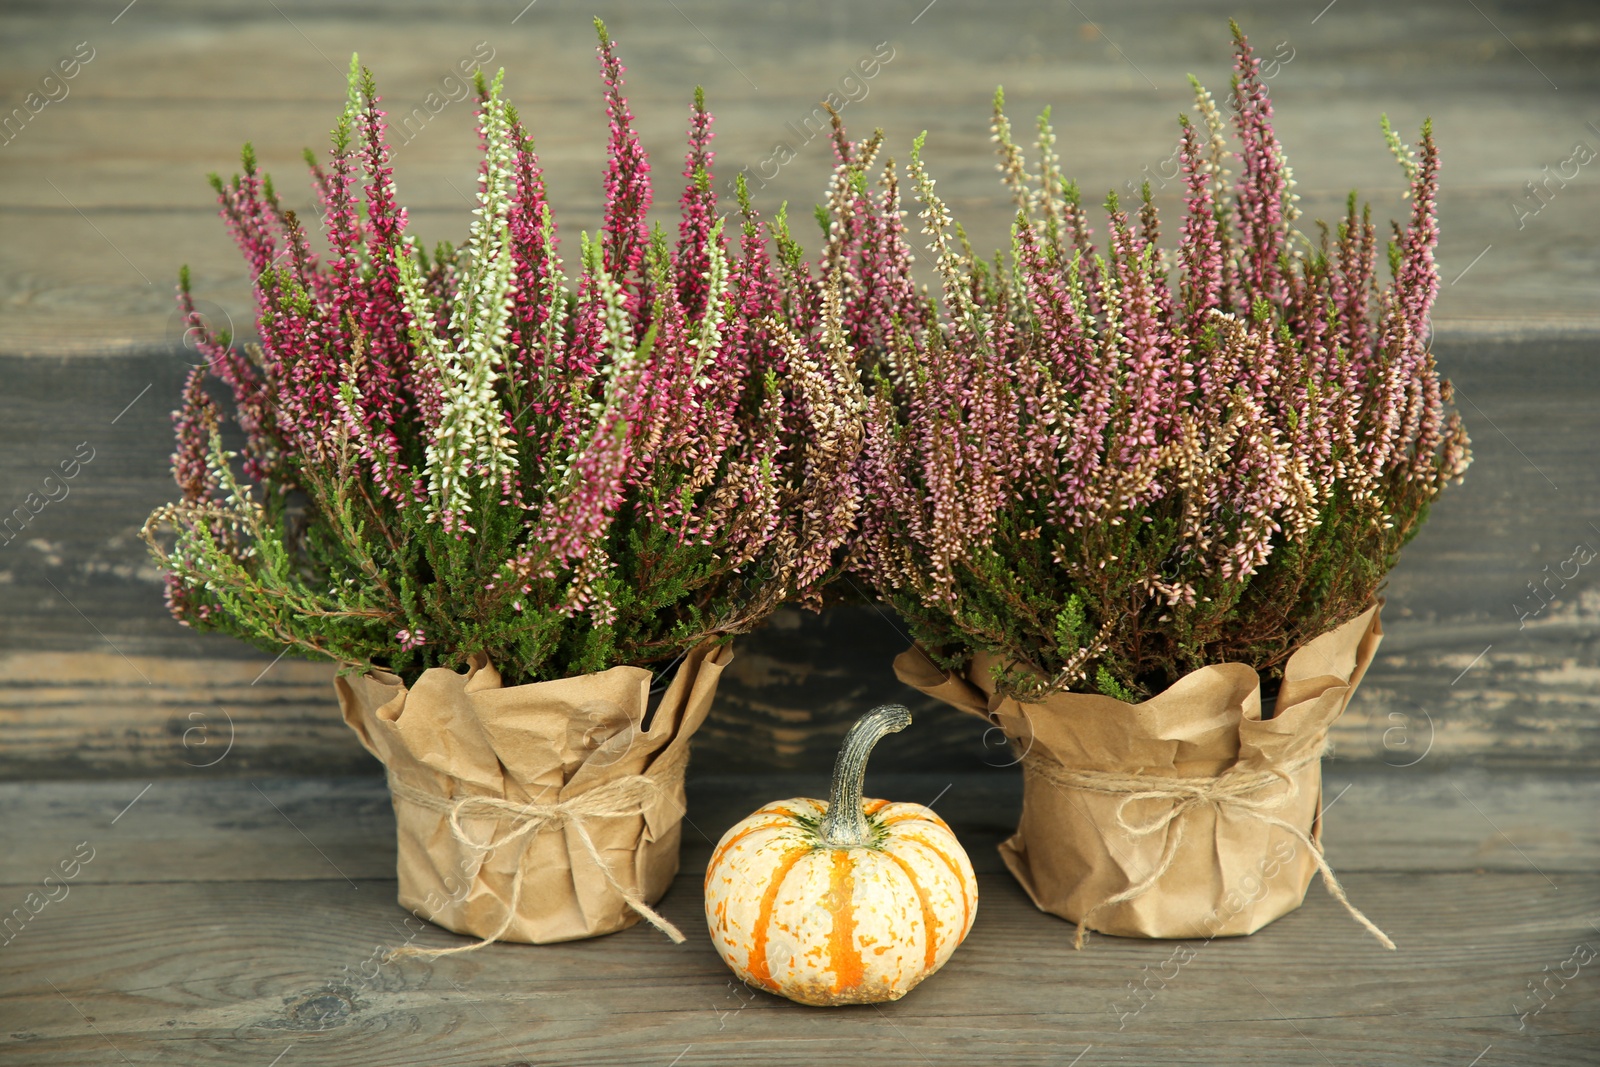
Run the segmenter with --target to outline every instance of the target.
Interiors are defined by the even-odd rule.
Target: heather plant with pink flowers
[[[245,148],[243,174],[215,184],[224,217],[256,278],[259,343],[204,335],[207,363],[186,384],[173,466],[184,499],[153,514],[145,534],[167,570],[169,606],[183,623],[350,665],[379,664],[407,678],[484,653],[510,684],[576,675],[623,664],[664,666],[695,644],[747,631],[786,600],[818,604],[855,523],[862,403],[840,323],[839,296],[773,263],[768,238],[792,247],[781,217],[764,225],[741,187],[737,212],[721,216],[712,187],[711,117],[695,94],[677,241],[645,222],[652,198],[648,163],[634,128],[613,43],[597,20],[610,140],[601,231],[582,236],[576,283],[567,282],[534,142],[496,79],[478,84],[481,162],[475,215],[466,244],[425,253],[408,234],[392,177],[383,114],[370,74],[352,64],[349,98],[326,165],[307,154],[328,237],[323,255]],[[213,374],[230,393],[241,444],[225,448],[222,410],[209,391]],[[185,273],[179,302],[201,335]]]
[[[1077,186],[1064,179],[1048,112],[1040,119],[1033,164],[1017,144],[997,93],[993,124],[1002,175],[1018,206],[1009,257],[977,258],[936,192],[916,142],[908,171],[943,291],[937,302],[913,283],[896,167],[889,161],[873,189],[882,135],[857,144],[836,136],[840,159],[828,207],[828,264],[846,280],[842,305],[869,395],[862,463],[863,516],[854,565],[909,622],[916,638],[944,667],[961,667],[980,649],[1011,665],[996,679],[1002,692],[1028,699],[1067,689],[1141,700],[1207,663],[1245,662],[1272,679],[1295,648],[1366,609],[1436,496],[1469,465],[1469,443],[1429,349],[1429,313],[1439,285],[1435,262],[1438,155],[1428,124],[1415,151],[1385,130],[1409,181],[1410,219],[1388,241],[1389,280],[1377,279],[1378,231],[1352,193],[1345,218],[1313,239],[1296,229],[1296,199],[1256,57],[1235,26],[1237,73],[1232,86],[1238,179],[1231,183],[1225,122],[1211,96],[1195,82],[1198,117],[1179,120],[1187,208],[1176,250],[1164,248],[1149,188],[1134,208],[1107,198],[1108,242],[1097,248]]]

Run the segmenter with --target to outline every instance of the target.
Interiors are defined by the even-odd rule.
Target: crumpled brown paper
[[[1017,833],[1000,846],[1004,862],[1039,908],[1103,933],[1144,938],[1203,938],[1249,934],[1301,905],[1313,875],[1323,868],[1331,892],[1385,944],[1393,945],[1350,904],[1320,857],[1321,755],[1328,729],[1350,700],[1382,638],[1378,605],[1303,646],[1289,658],[1272,719],[1261,719],[1259,674],[1244,663],[1213,664],[1186,675],[1161,694],[1134,706],[1103,695],[1058,693],[1035,705],[995,694],[991,656],[979,654],[964,674],[942,671],[915,647],[896,658],[895,671],[902,682],[1000,727],[1024,755],[1024,804]]]
[[[599,673],[507,688],[486,658],[475,656],[465,674],[441,668],[427,670],[409,690],[397,676],[381,671],[337,678],[336,685],[345,720],[388,770],[397,822],[399,903],[415,913],[456,933],[491,937],[506,923],[508,903],[515,897],[518,905],[499,939],[536,943],[560,942],[611,933],[638,922],[640,915],[613,883],[648,904],[662,897],[677,871],[689,740],[709,711],[720,675],[732,658],[731,647],[706,643],[687,653],[653,711],[650,706],[651,671],[623,665]],[[508,810],[495,811],[479,800],[460,810],[459,826],[477,846],[504,841],[491,849],[465,844],[454,835],[446,808],[469,796],[514,804],[561,804],[635,775],[649,776],[647,799],[630,814],[584,818],[581,824],[611,873],[597,869],[576,818],[557,819],[527,834],[527,821]],[[407,798],[403,793],[428,794],[431,806]]]

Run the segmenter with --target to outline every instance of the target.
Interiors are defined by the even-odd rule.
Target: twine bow
[[[653,774],[636,774],[616,779],[563,802],[518,802],[499,797],[473,795],[449,798],[417,789],[390,774],[389,785],[395,796],[446,816],[451,835],[464,846],[487,852],[520,842],[505,918],[495,931],[475,943],[444,949],[423,949],[407,946],[395,950],[390,957],[415,956],[433,957],[475,950],[498,940],[513,924],[519,903],[528,849],[537,834],[565,826],[573,829],[596,867],[609,885],[635,912],[678,944],[685,943],[685,934],[620,882],[602,857],[587,827],[588,820],[638,815],[683,780],[685,759],[679,758]],[[467,835],[461,821],[476,817],[509,819],[512,827],[497,839],[482,843]]]
[[[1205,805],[1237,812],[1286,831],[1307,847],[1321,874],[1327,891],[1386,948],[1395,950],[1394,942],[1350,902],[1319,846],[1306,831],[1274,814],[1300,792],[1293,773],[1321,759],[1322,744],[1279,766],[1261,770],[1230,769],[1214,777],[1168,777],[1070,769],[1041,754],[1030,755],[1024,762],[1025,769],[1060,787],[1120,798],[1113,813],[1118,827],[1131,837],[1141,838],[1170,829],[1157,865],[1144,879],[1090,907],[1079,920],[1073,946],[1081,949],[1091,915],[1103,909],[1132,900],[1151,890],[1170,869],[1181,846],[1188,812]],[[1128,819],[1129,806],[1140,800],[1168,800],[1172,804],[1159,814],[1141,823]],[[1286,788],[1268,793],[1277,784]]]

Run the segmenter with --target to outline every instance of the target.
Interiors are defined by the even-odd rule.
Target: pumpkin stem
[[[841,747],[834,769],[829,807],[821,822],[818,836],[826,846],[838,848],[860,847],[872,843],[873,835],[863,810],[862,793],[867,760],[875,744],[887,734],[902,730],[911,723],[911,712],[904,705],[893,704],[877,707],[860,718],[850,729]]]

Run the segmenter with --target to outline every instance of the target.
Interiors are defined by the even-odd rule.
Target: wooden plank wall
[[[1227,82],[1226,14],[1236,14],[1270,59],[1281,131],[1309,214],[1330,214],[1357,184],[1382,216],[1404,211],[1397,173],[1375,128],[1381,110],[1406,131],[1431,114],[1446,154],[1442,294],[1435,317],[1440,363],[1459,385],[1478,458],[1465,486],[1449,493],[1391,581],[1385,651],[1335,738],[1340,755],[1402,764],[1417,758],[1592,766],[1600,757],[1595,567],[1547,584],[1548,607],[1527,588],[1571,567],[1575,545],[1600,546],[1596,426],[1600,183],[1575,146],[1600,149],[1600,99],[1593,56],[1600,20],[1589,5],[1340,4],[1318,15],[1311,5],[1009,3],[720,4],[602,4],[630,68],[630,94],[659,178],[658,200],[671,204],[688,89],[702,82],[718,119],[719,181],[748,165],[766,211],[787,199],[801,218],[823,189],[830,154],[803,126],[818,98],[838,88],[855,130],[881,124],[900,155],[917,130],[930,130],[928,161],[979,244],[1000,242],[1010,210],[989,164],[986,121],[993,84],[1005,82],[1015,123],[1052,103],[1068,168],[1091,191],[1160,176],[1191,70],[1221,93]],[[0,101],[26,110],[0,147],[0,509],[8,513],[64,462],[78,465],[65,497],[47,505],[0,552],[0,775],[178,772],[210,761],[231,737],[227,769],[338,771],[370,766],[335,719],[325,666],[267,659],[171,624],[136,532],[148,510],[170,496],[168,415],[189,362],[171,321],[170,286],[178,262],[191,262],[206,306],[247,329],[251,306],[243,271],[211,209],[204,172],[229,169],[247,137],[296,204],[310,203],[296,162],[301,145],[319,145],[340,106],[344,62],[358,48],[397,114],[417,116],[397,153],[400,193],[425,241],[462,233],[475,156],[468,106],[429,98],[453,67],[491,48],[538,139],[567,238],[596,224],[604,132],[591,57],[590,5],[282,3],[265,6],[142,1],[135,5],[11,5],[0,18]],[[904,641],[894,617],[859,605],[818,617],[788,611],[744,642],[700,747],[702,765],[739,759],[743,768],[824,768],[847,720],[875,700],[905,696],[887,666]],[[979,725],[931,708],[912,739],[907,768],[959,768],[1004,761]],[[69,81],[43,82],[57,62],[92,53]],[[872,78],[845,83],[848,67],[884,54]],[[34,115],[28,93],[62,94]],[[1171,184],[1156,189],[1163,208],[1178,207]],[[777,168],[780,142],[796,156]]]

